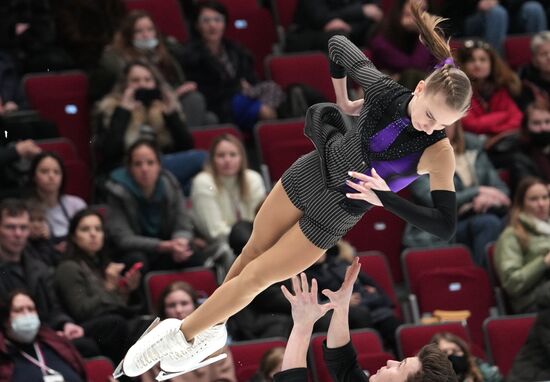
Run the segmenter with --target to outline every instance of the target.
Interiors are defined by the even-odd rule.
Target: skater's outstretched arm
[[[330,302],[333,306],[333,313],[328,331],[326,343],[324,347],[324,356],[326,364],[334,380],[340,382],[345,382],[350,381],[359,382],[368,380],[357,360],[355,351],[351,343],[348,320],[350,300],[353,292],[353,286],[357,278],[360,271],[360,264],[356,257],[351,265],[347,270],[344,281],[338,291],[323,290],[322,293],[329,298]]]
[[[312,279],[310,288],[305,274],[301,273],[299,279],[296,275],[292,279],[292,283],[295,294],[293,296],[284,285],[282,288],[283,293],[290,303],[292,308],[293,326],[285,351],[282,364],[282,372],[277,374],[274,379],[276,382],[289,381],[300,381],[307,380],[307,351],[309,346],[313,328],[316,321],[323,316],[332,308],[332,303],[322,304],[318,304],[318,289],[316,280]]]
[[[419,173],[429,173],[431,195],[434,207],[420,206],[402,198],[390,190],[385,181],[373,170],[370,176],[356,172],[350,172],[351,176],[359,180],[359,183],[350,182],[346,183],[359,192],[347,194],[347,198],[362,200],[383,207],[410,223],[445,240],[449,240],[454,236],[456,229],[456,196],[453,179],[455,166],[454,154],[447,139],[438,142],[427,149],[422,156],[419,166]]]

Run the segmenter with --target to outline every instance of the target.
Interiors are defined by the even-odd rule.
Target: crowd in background
[[[253,56],[242,44],[225,36],[229,11],[216,1],[181,1],[190,36],[186,43],[162,34],[152,15],[142,10],[127,12],[123,0],[80,1],[46,0],[13,0],[0,3],[0,127],[20,126],[31,133],[15,141],[3,135],[0,150],[0,351],[0,380],[28,381],[40,378],[41,368],[29,368],[28,354],[42,353],[48,364],[68,381],[85,381],[82,357],[105,355],[116,363],[149,323],[143,278],[148,272],[202,266],[215,267],[221,278],[248,239],[255,216],[271,186],[260,175],[251,135],[257,122],[298,116],[287,111],[292,95],[273,81],[263,80],[256,71]],[[293,20],[281,45],[285,52],[325,51],[329,37],[345,33],[356,45],[367,49],[374,65],[405,86],[413,87],[437,64],[421,42],[411,14],[411,1],[418,1],[424,9],[447,18],[445,32],[461,42],[453,60],[469,77],[474,89],[471,107],[463,119],[445,129],[456,154],[455,186],[457,194],[458,230],[451,242],[443,242],[409,224],[403,236],[403,248],[443,246],[458,242],[470,248],[475,264],[489,270],[486,247],[495,242],[494,266],[514,313],[542,312],[547,317],[550,301],[550,33],[547,29],[550,1],[512,1],[480,0],[451,1],[395,0],[387,10],[376,0],[298,0]],[[38,144],[45,131],[56,137],[56,126],[34,114],[32,125],[18,116],[31,111],[21,84],[25,74],[71,70],[84,70],[90,81],[89,102],[92,109],[93,197],[90,201],[66,193],[67,173],[62,156],[42,150]],[[267,289],[227,324],[233,341],[289,335],[291,326],[290,307],[277,285]],[[355,285],[350,312],[350,328],[376,328],[388,349],[395,352],[395,329],[402,323],[389,297],[368,274],[362,273]],[[465,342],[444,333],[432,340],[449,354],[461,381],[501,381],[483,361],[473,358]],[[320,290],[337,288],[354,253],[345,243],[341,243],[305,272],[318,280]],[[544,337],[531,335],[512,372],[509,381],[530,381],[550,374],[548,367],[534,355],[536,349],[550,357],[546,330]],[[201,302],[192,286],[179,282],[165,288],[156,311],[161,317],[184,318]],[[504,41],[511,32],[531,34],[531,62],[515,72],[504,59]],[[222,123],[235,123],[247,138],[243,141],[228,134],[217,136],[208,151],[195,149],[191,130]],[[173,380],[182,381],[237,381],[230,356],[224,361]],[[254,381],[270,381],[283,354],[274,350],[267,354]],[[412,201],[429,206],[429,177],[421,176],[410,188]],[[301,85],[313,100],[324,99],[315,89]],[[327,331],[329,316],[317,322],[316,331]],[[141,380],[151,381],[155,374],[146,374]],[[536,330],[548,325],[540,318]],[[269,0],[257,4],[269,8]]]

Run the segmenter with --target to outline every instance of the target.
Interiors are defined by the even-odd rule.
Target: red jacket
[[[40,343],[44,343],[51,347],[65,362],[81,376],[83,380],[86,380],[86,374],[84,365],[84,361],[74,346],[67,340],[59,336],[51,329],[42,325],[37,335],[37,339]],[[10,381],[14,370],[14,365],[8,354],[4,333],[0,332],[0,381]]]
[[[507,89],[501,88],[493,93],[493,94],[487,103],[475,92],[471,102],[471,107],[466,116],[462,119],[462,123],[465,130],[473,133],[494,135],[506,131],[519,129],[521,125],[523,114],[511,97]]]

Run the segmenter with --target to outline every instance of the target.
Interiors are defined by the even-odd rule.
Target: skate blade
[[[222,353],[222,354],[209,358],[201,362],[195,366],[185,370],[176,372],[166,372],[162,370],[159,373],[156,378],[157,381],[164,381],[186,373],[191,372],[197,369],[207,366],[223,359],[227,358],[227,353]]]
[[[114,371],[112,376],[116,379],[124,375],[123,366],[124,359],[122,360],[121,360],[117,367]],[[147,328],[142,334],[139,338],[138,341],[142,338],[148,333],[155,327],[157,326],[160,321],[160,317],[157,317]]]

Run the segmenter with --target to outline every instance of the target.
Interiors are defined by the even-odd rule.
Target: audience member
[[[208,241],[227,240],[232,228],[235,224],[243,221],[252,222],[260,205],[266,196],[266,192],[262,177],[259,173],[248,168],[246,152],[239,139],[228,133],[215,138],[210,148],[208,165],[205,171],[198,174],[193,180],[191,192],[192,212],[194,221],[199,234]],[[243,237],[240,241],[247,242],[249,237]]]
[[[450,360],[459,382],[501,382],[503,379],[499,372],[498,368],[474,356],[471,352],[469,345],[461,338],[449,332],[442,332],[434,335],[431,340],[432,343],[437,345],[441,351],[445,353]]]
[[[504,51],[504,42],[508,30],[509,22],[509,17],[506,8],[497,0],[465,0],[463,1],[447,1],[443,3],[442,15],[449,19],[451,32],[449,34],[455,36],[478,37],[489,43],[494,49],[502,54]]]
[[[44,204],[35,199],[27,200],[27,208],[29,212],[30,219],[29,234],[27,245],[27,250],[30,255],[38,259],[50,267],[55,268],[60,262],[62,255],[55,247],[55,243],[51,235],[50,227],[47,221],[47,210]]]
[[[550,183],[550,102],[542,97],[538,97],[536,101],[528,105],[525,112],[525,116],[519,140],[519,149],[514,155],[510,169],[510,176],[513,190],[515,190],[522,178],[526,176],[535,176],[540,178],[549,185]]]
[[[97,68],[103,49],[112,41],[114,34],[126,13],[126,8],[124,0],[50,0],[56,23],[56,30],[60,43],[72,57],[78,68],[90,72]],[[94,86],[95,78],[89,83]]]
[[[68,230],[70,219],[80,210],[86,207],[86,202],[77,196],[65,194],[64,191],[67,176],[63,161],[56,153],[50,152],[44,152],[37,155],[33,160],[31,164],[29,183],[30,192],[32,197],[43,203],[46,208],[46,217],[50,230],[52,239],[59,244],[57,247],[60,251],[64,251],[65,241]]]
[[[283,347],[275,347],[266,351],[262,356],[259,367],[258,371],[254,375],[248,382],[273,382],[275,374],[281,371],[282,364],[285,348]]]
[[[0,147],[0,200],[10,197],[21,197],[21,190],[25,185],[25,176],[29,166],[22,166],[21,161],[29,162],[43,150],[32,140],[28,139]]]
[[[357,46],[365,46],[369,33],[374,25],[382,20],[383,12],[378,5],[380,1],[372,0],[363,1],[359,0],[298,0],[293,22],[287,36],[286,51],[294,51],[327,50],[328,41],[331,36],[337,34],[346,34]]]
[[[30,219],[28,210],[24,202],[13,199],[7,199],[0,203],[0,301],[8,301],[8,297],[11,292],[19,289],[29,291],[33,299],[39,314],[47,325],[56,330],[69,340],[78,339],[84,335],[83,328],[73,323],[71,318],[62,310],[53,286],[53,273],[46,264],[28,254],[27,245],[29,233]]]
[[[163,77],[175,93],[180,103],[188,127],[217,123],[217,119],[212,113],[208,113],[206,109],[206,102],[203,95],[197,91],[197,83],[186,81],[184,73],[180,65],[171,54],[167,44],[160,34],[150,14],[142,10],[136,10],[129,13],[123,21],[120,29],[116,34],[112,44],[105,49],[100,65],[106,71],[105,75],[109,80],[109,89],[123,76],[124,67],[131,62],[144,62],[157,70]]]
[[[511,19],[510,26],[510,31],[513,33],[517,33],[534,34],[548,29],[548,23],[547,18],[549,2],[546,0],[514,0],[512,1],[506,1],[502,3],[506,8]]]
[[[472,251],[475,263],[487,268],[485,250],[487,244],[496,241],[504,226],[504,217],[507,213],[510,203],[508,187],[503,183],[484,151],[480,141],[474,134],[466,133],[462,129],[460,121],[446,128],[446,133],[454,149],[456,164],[456,171],[454,177],[454,181],[457,198],[458,219],[457,230],[454,241],[467,245]],[[448,244],[408,223],[403,239],[404,245],[408,247],[428,247]],[[411,188],[413,200],[424,205],[430,205],[429,188],[429,177],[424,175],[412,184]]]
[[[5,52],[0,51],[0,116],[2,116],[13,111],[15,111],[25,104],[25,99],[18,69],[13,58]]]
[[[506,382],[521,382],[544,381],[550,380],[550,364],[547,359],[550,359],[550,308],[547,304],[544,308],[539,311],[536,319],[529,333],[526,341],[519,352],[515,357],[513,365],[506,378]]]
[[[323,345],[323,350],[325,362],[333,380],[339,382],[355,382],[418,381],[451,382],[457,381],[450,362],[446,355],[433,344],[424,346],[415,357],[409,357],[402,361],[388,360],[386,366],[381,368],[369,378],[359,365],[355,351],[351,342],[351,337],[348,324],[348,312],[354,284],[360,270],[357,258],[348,269],[343,283],[337,291],[323,290],[322,293],[329,298],[330,302],[325,304],[319,304],[317,298],[318,289],[315,279],[311,283],[311,289],[305,274],[301,273],[301,283],[296,275],[292,280],[294,296],[284,287],[283,292],[291,304],[294,325],[287,344],[282,365],[282,371],[274,376],[274,382],[291,381],[304,381],[308,379],[307,360],[307,353],[310,343],[312,329],[316,321],[332,308],[333,313],[326,340]]]
[[[511,148],[509,143],[515,144],[516,140],[515,134],[519,131],[523,115],[512,97],[518,96],[521,90],[521,83],[519,78],[488,44],[480,40],[468,40],[458,51],[457,55],[459,64],[463,67],[465,72],[471,80],[473,88],[473,95],[469,112],[462,120],[464,130],[488,137],[483,146],[488,151],[493,164],[498,167],[504,167],[509,158]]]
[[[87,334],[96,340],[103,354],[108,356],[115,363],[121,360],[125,352],[130,330],[131,321],[136,315],[136,310],[129,306],[130,294],[140,286],[141,272],[135,268],[124,272],[124,264],[113,262],[105,248],[105,239],[103,219],[99,213],[91,209],[85,209],[78,212],[71,220],[68,237],[68,243],[65,259],[57,268],[55,274],[55,286],[61,302],[72,317],[81,324]]]
[[[197,293],[192,286],[184,282],[179,281],[172,283],[165,288],[160,295],[159,302],[158,313],[162,319],[173,318],[180,320],[184,319],[198,307],[198,298]],[[185,374],[169,379],[173,382],[236,382],[235,369],[229,348],[226,347],[220,350],[227,354],[227,358],[223,360]],[[159,373],[160,367],[154,367],[141,377],[141,382],[151,382],[155,380],[155,376]]]
[[[270,81],[258,82],[253,63],[253,59],[250,53],[238,44],[228,39],[224,36],[228,14],[226,9],[222,4],[215,1],[205,1],[198,4],[193,22],[199,36],[185,45],[183,52],[178,58],[189,80],[196,82],[199,90],[206,98],[208,109],[213,111],[223,123],[234,122],[243,130],[250,131],[258,120],[274,119],[278,117],[276,109],[283,100],[284,94],[278,85]]]
[[[527,86],[523,86],[520,106],[524,107],[536,100],[538,94],[547,99],[550,97],[550,31],[542,31],[533,36],[530,43],[531,55],[531,62],[520,70],[520,76],[523,82]]]
[[[109,209],[107,227],[117,249],[125,254],[121,257],[127,265],[139,261],[144,263],[143,273],[152,270],[161,270],[203,265],[206,259],[203,253],[193,246],[193,227],[178,183],[170,173],[161,169],[160,153],[154,143],[148,140],[138,140],[129,148],[127,156],[127,166],[113,171],[107,185],[107,202]]]
[[[70,56],[60,46],[57,40],[56,24],[49,0],[13,0],[0,2],[0,50],[10,54],[16,64],[19,74],[60,70],[71,68],[74,64]]]
[[[362,271],[354,284],[349,309],[349,323],[350,329],[359,329],[369,327],[373,327],[379,332],[385,343],[391,350],[396,350],[395,331],[401,323],[393,311],[394,306],[391,300],[375,281],[368,275]],[[304,272],[309,279],[316,279],[319,289],[337,289],[344,280],[349,263],[339,257],[339,246],[328,251],[313,265]],[[332,314],[327,314],[316,323],[315,332],[327,332]],[[327,299],[320,295],[321,300]]]
[[[498,239],[495,250],[495,267],[511,306],[516,313],[532,312],[536,310],[537,300],[550,298],[550,281],[549,277],[550,259],[550,204],[549,191],[547,185],[537,178],[526,177],[520,183],[516,191],[512,208],[510,223]]]
[[[421,9],[426,10],[427,6],[427,0],[400,0],[395,2],[387,18],[382,21],[380,30],[375,35],[370,42],[369,46],[372,53],[372,62],[381,70],[386,71],[392,74],[396,73],[400,74],[404,71],[411,69],[427,72],[435,64],[434,59],[427,48],[422,44],[418,37],[419,32],[412,16],[411,9],[411,2],[419,2],[422,4]]]
[[[57,334],[40,320],[36,306],[31,295],[23,291],[14,290],[3,302],[4,306],[0,310],[0,371],[0,380],[13,382],[48,381],[82,382],[87,380],[83,360],[75,348],[68,340]]]
[[[134,62],[126,66],[120,81],[111,94],[107,95],[98,105],[97,109],[100,119],[96,147],[100,154],[100,173],[105,174],[122,165],[124,155],[127,149],[137,140],[141,138],[148,138],[155,141],[165,155],[163,159],[163,166],[175,175],[182,186],[188,186],[193,176],[201,170],[206,157],[206,153],[193,150],[193,138],[187,127],[178,102],[176,94],[168,87],[152,67],[147,64]]]

